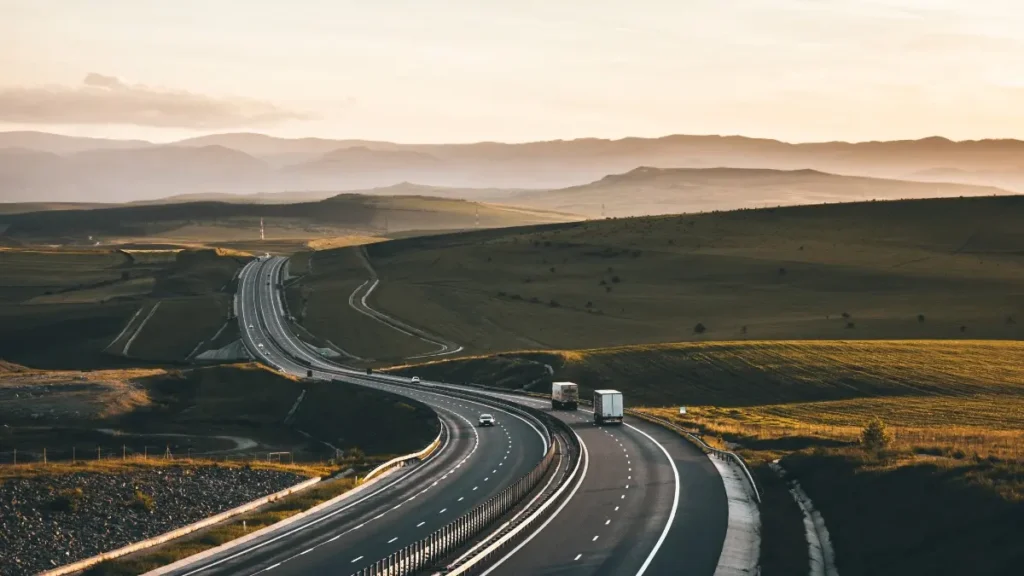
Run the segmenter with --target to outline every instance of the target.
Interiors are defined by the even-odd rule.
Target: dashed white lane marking
[[[355,563],[365,557],[363,556],[359,556],[351,561],[351,563]]]
[[[596,541],[599,537],[599,535],[595,535],[592,540],[592,542]]]
[[[277,563],[267,568],[266,571],[272,570],[275,568],[280,566],[281,564],[282,563]]]
[[[340,534],[338,535],[337,535],[328,540],[327,542],[332,542],[338,540],[342,535]]]
[[[443,508],[445,509],[440,510],[439,514],[442,514],[447,511],[447,508]]]
[[[605,525],[609,525],[610,523],[610,519],[608,519],[607,521],[606,519]]]
[[[473,489],[473,491],[476,491],[478,488],[478,486],[475,486]]]
[[[421,527],[425,524],[425,520],[424,522],[421,522],[415,526],[418,527],[416,528]]]
[[[574,559],[574,561],[578,561],[581,558],[582,554],[577,554],[577,555]]]
[[[485,481],[489,481],[489,477],[485,477],[484,481],[487,482]]]
[[[395,537],[391,539],[386,543],[390,544],[395,542],[399,538]]]
[[[459,497],[458,501],[461,501],[465,498],[463,497]]]
[[[618,506],[617,505],[614,509],[614,511],[617,511],[621,508]]]
[[[621,495],[620,499],[624,499],[625,497],[624,493],[623,495]]]

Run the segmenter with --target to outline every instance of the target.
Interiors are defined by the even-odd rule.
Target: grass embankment
[[[359,448],[371,461],[418,450],[435,438],[438,424],[434,413],[422,404],[398,396],[343,383],[295,381],[254,364],[212,367],[182,371],[152,370],[113,370],[97,372],[8,372],[0,381],[0,416],[9,426],[0,433],[0,450],[4,462],[11,462],[15,448],[20,462],[41,461],[44,448],[50,461],[69,461],[75,453],[80,460],[145,455],[152,457],[216,454],[216,458],[252,458],[254,453],[266,458],[268,452],[287,452],[284,461],[317,462],[334,457],[334,447],[344,450]],[[303,400],[293,414],[288,414],[301,395]],[[105,433],[105,429],[117,430],[117,434]]]
[[[807,570],[802,525],[783,483],[772,478],[766,464],[777,457],[804,487],[826,519],[842,574],[1005,574],[1020,563],[1021,519],[1024,508],[1024,343],[993,341],[804,341],[800,342],[709,342],[560,352],[515,354],[440,362],[400,369],[406,373],[516,387],[531,383],[539,391],[550,381],[543,378],[543,363],[554,366],[554,378],[579,382],[585,394],[597,387],[623,390],[628,404],[674,420],[719,444],[734,443],[753,466],[766,495],[762,510],[768,553],[761,557],[765,576]],[[894,440],[881,454],[867,453],[858,442],[863,428],[875,416],[886,422]],[[687,416],[678,415],[679,405],[687,406]]]
[[[302,326],[317,337],[331,342],[353,355],[366,359],[387,360],[427,353],[437,348],[411,335],[397,330],[352,308],[349,304],[350,295],[362,285],[367,288],[371,275],[355,247],[313,253],[306,261],[306,270],[313,269],[302,280],[287,289],[289,307]]]
[[[6,270],[0,282],[0,354],[7,359],[41,368],[84,369],[118,366],[134,361],[159,362],[181,362],[200,341],[213,337],[228,311],[227,292],[221,293],[246,258],[214,250],[122,250],[84,249],[6,249],[0,252],[0,265]],[[137,337],[130,351],[131,360],[118,358],[138,324],[130,327],[119,340],[111,345],[139,309],[147,312],[159,301],[164,302]]]
[[[795,339],[1016,339],[1024,337],[1020,290],[1024,277],[1024,228],[1024,196],[866,203],[610,220],[407,239],[373,244],[366,248],[383,282],[369,301],[379,309],[416,326],[425,326],[477,353],[525,349],[568,349],[679,341]],[[347,295],[338,289],[329,298],[311,302],[307,315],[329,317]],[[335,277],[316,279],[323,288],[342,280],[340,269]]]

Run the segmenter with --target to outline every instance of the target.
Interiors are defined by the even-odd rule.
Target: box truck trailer
[[[606,423],[622,423],[623,417],[623,396],[621,392],[614,390],[595,390],[593,395],[594,413],[594,422],[599,425]]]
[[[551,397],[553,410],[577,410],[578,402],[578,388],[577,384],[570,382],[553,382],[552,387],[552,395]]]

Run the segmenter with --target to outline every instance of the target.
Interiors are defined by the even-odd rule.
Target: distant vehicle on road
[[[606,423],[617,423],[621,424],[623,420],[623,396],[621,392],[614,390],[595,390],[593,395],[594,413],[594,422],[599,425]]]
[[[258,343],[258,347],[260,348],[263,348],[264,346],[264,344],[262,343]]]
[[[489,414],[481,414],[479,418],[479,426],[483,427],[487,427],[494,426],[495,422],[494,417]]]
[[[253,329],[254,327],[254,325],[250,323],[248,326],[249,329]]]
[[[578,388],[577,384],[570,382],[552,382],[552,410],[577,410],[578,404]]]
[[[420,383],[421,381],[419,377],[417,376],[413,376],[411,379],[411,383]]]

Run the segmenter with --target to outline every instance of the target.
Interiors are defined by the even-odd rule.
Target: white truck
[[[593,395],[594,415],[594,422],[599,425],[610,422],[615,423],[622,423],[623,419],[623,396],[621,392],[614,390],[595,390]]]
[[[562,409],[569,410],[577,410],[578,402],[578,388],[577,384],[570,382],[552,382],[552,410],[558,410]]]

